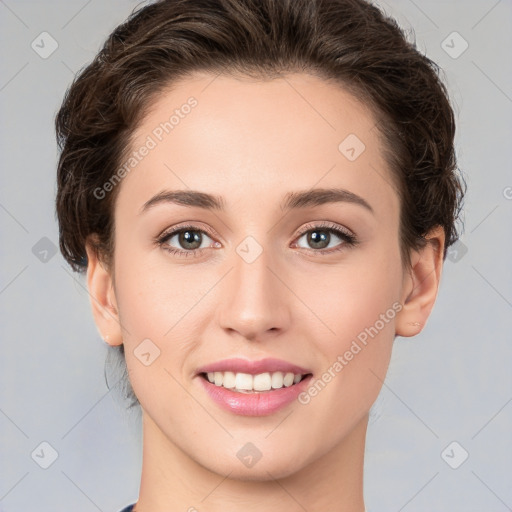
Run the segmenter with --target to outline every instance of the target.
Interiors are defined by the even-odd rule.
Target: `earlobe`
[[[87,283],[90,299],[94,320],[101,337],[110,345],[114,346],[122,344],[122,335],[113,285],[112,277],[109,271],[104,265],[100,259],[90,240],[88,240],[86,244],[87,257],[88,261],[87,272]]]
[[[407,337],[416,335],[423,329],[433,308],[438,292],[442,272],[445,236],[443,228],[439,226],[430,231],[425,238],[427,242],[424,247],[413,251],[411,258],[411,266],[404,277],[401,301],[403,307],[396,318],[396,335]]]

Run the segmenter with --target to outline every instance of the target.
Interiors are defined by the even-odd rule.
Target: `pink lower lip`
[[[236,414],[247,416],[263,416],[272,414],[285,407],[295,400],[301,392],[306,389],[312,376],[309,375],[298,383],[291,386],[265,392],[253,393],[242,393],[229,390],[221,386],[217,386],[201,376],[199,378],[205,390],[212,400],[218,404],[223,409]]]

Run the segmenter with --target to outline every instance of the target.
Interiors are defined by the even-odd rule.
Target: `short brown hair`
[[[167,85],[195,71],[234,73],[266,79],[278,77],[290,72],[308,72],[336,82],[371,106],[378,120],[378,130],[384,142],[386,156],[401,199],[400,236],[402,256],[408,257],[408,249],[421,247],[425,242],[424,236],[434,226],[443,226],[446,235],[445,250],[458,239],[456,225],[466,184],[457,172],[454,145],[455,123],[446,88],[440,79],[438,66],[415,49],[395,22],[365,0],[160,0],[135,10],[125,22],[116,28],[92,62],[77,74],[56,117],[56,132],[60,152],[56,206],[59,226],[61,252],[74,270],[83,271],[87,268],[85,241],[90,234],[97,234],[96,250],[108,264],[113,254],[113,208],[119,186],[100,201],[92,192],[109,180],[129,149],[131,137],[151,103]]]

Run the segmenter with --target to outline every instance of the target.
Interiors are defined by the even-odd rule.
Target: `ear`
[[[403,307],[396,317],[396,335],[407,337],[416,335],[423,329],[433,308],[438,292],[444,259],[444,250],[445,234],[443,228],[439,226],[432,229],[426,236],[427,242],[423,248],[411,251],[411,268],[406,269],[402,290],[401,303]]]
[[[86,245],[87,258],[88,262],[87,267],[87,282],[94,320],[101,337],[110,345],[114,346],[122,344],[122,335],[111,273],[100,259],[97,252],[94,248],[91,238],[88,238]]]

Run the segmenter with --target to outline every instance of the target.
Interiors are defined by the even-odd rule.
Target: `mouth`
[[[224,388],[234,392],[250,394],[269,392],[276,390],[293,386],[300,383],[300,382],[313,374],[309,373],[299,373],[287,372],[285,373],[280,371],[259,373],[254,375],[248,373],[225,371],[226,372],[217,371],[215,372],[203,372],[198,375],[204,379],[218,387]]]
[[[267,358],[259,360],[250,360],[242,358],[234,358],[212,363],[198,369],[196,373],[202,388],[209,398],[221,408],[237,415],[250,416],[265,416],[270,415],[292,404],[310,383],[313,375],[310,370],[282,360],[271,358]]]

